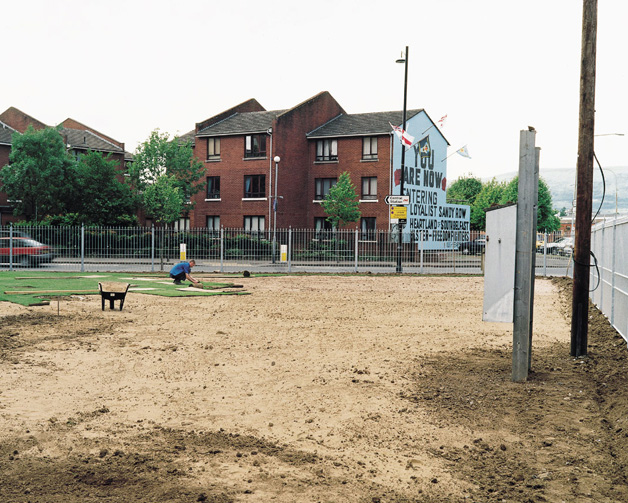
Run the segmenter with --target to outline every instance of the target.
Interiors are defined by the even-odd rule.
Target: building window
[[[363,139],[362,160],[377,160],[378,156],[377,151],[377,137],[365,137]]]
[[[377,177],[362,177],[362,189],[361,200],[377,200]]]
[[[361,234],[360,239],[363,241],[375,241],[376,231],[376,217],[361,217]]]
[[[261,233],[265,231],[265,216],[244,216],[244,228],[245,232],[253,234]]]
[[[244,177],[244,198],[248,199],[253,198],[265,198],[265,175],[248,175]]]
[[[211,231],[219,231],[220,229],[220,216],[207,216],[206,219],[206,225],[208,230]]]
[[[266,157],[266,134],[257,134],[255,135],[247,135],[245,138],[245,158],[249,158]]]
[[[220,138],[207,138],[207,160],[214,160],[220,158]]]
[[[324,140],[318,140],[317,142],[316,161],[338,161],[337,146],[337,140],[333,139],[326,139]]]
[[[336,184],[337,180],[336,178],[317,178],[315,181],[315,200],[323,200],[329,193],[330,188]]]
[[[211,176],[207,178],[207,190],[206,199],[220,199],[220,176]]]
[[[188,217],[183,217],[173,223],[173,229],[180,232],[185,231],[189,231],[190,229],[190,218]]]
[[[331,233],[333,229],[331,222],[328,221],[326,217],[315,217],[314,222],[316,237],[316,239],[331,239]]]

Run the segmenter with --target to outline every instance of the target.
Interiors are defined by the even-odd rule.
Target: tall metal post
[[[403,117],[402,128],[404,132],[406,129],[407,103],[407,92],[408,70],[409,48],[407,45],[405,51],[405,56],[403,60],[405,66],[404,77],[404,90],[403,113]],[[402,266],[402,240],[403,224],[398,223],[398,234],[397,257],[396,273],[400,273],[403,271]],[[401,141],[401,172],[400,195],[404,196],[405,166],[405,145]],[[402,60],[397,60],[397,62],[402,62]]]
[[[155,264],[155,228],[154,224],[151,224],[151,272],[154,272],[155,268],[154,266]]]
[[[577,171],[577,188],[575,226],[573,290],[571,335],[571,356],[583,356],[587,354],[588,332],[588,318],[590,267],[592,201],[594,144],[595,86],[597,16],[597,0],[583,0],[583,11],[579,122],[579,133]]]
[[[277,193],[278,171],[278,165],[280,161],[280,157],[275,155],[274,159],[275,165],[275,180],[273,208],[273,230],[272,253],[272,263],[275,264],[276,262],[276,238],[277,216],[277,211],[278,197]]]
[[[80,272],[84,272],[84,268],[85,248],[85,239],[84,228],[84,224],[81,224],[81,259]]]

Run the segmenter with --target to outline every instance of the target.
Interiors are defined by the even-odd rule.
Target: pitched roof
[[[7,127],[4,123],[0,122],[0,144],[4,144],[11,145],[12,143],[12,134],[16,131],[8,125]]]
[[[62,135],[66,138],[69,148],[90,150],[104,152],[113,152],[117,153],[124,152],[122,148],[95,134],[88,130],[84,130],[65,128],[61,128]]]
[[[188,132],[177,137],[179,144],[183,145],[189,141],[191,144],[192,148],[194,148],[194,144],[195,130],[192,130]]]
[[[390,124],[395,125],[401,125],[403,122],[403,111],[389,111],[387,112],[380,112],[357,114],[342,114],[338,116],[312,131],[306,135],[309,138],[337,137],[344,136],[359,136],[379,134],[391,134],[391,129]],[[415,109],[413,110],[407,110],[406,116],[407,120],[413,117],[424,110],[422,109]]]
[[[199,131],[196,136],[213,136],[240,135],[250,133],[265,133],[279,115],[287,110],[277,110],[275,111],[264,111],[256,112],[236,113],[226,118]]]

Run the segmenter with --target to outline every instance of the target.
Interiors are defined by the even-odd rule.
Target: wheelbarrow
[[[130,283],[112,282],[99,282],[99,289],[101,296],[102,311],[105,311],[105,301],[109,299],[110,309],[114,310],[114,302],[119,299],[120,303],[120,312],[122,309],[126,295],[130,286]]]

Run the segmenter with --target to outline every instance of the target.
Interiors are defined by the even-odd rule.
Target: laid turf
[[[220,289],[234,287],[233,283],[220,283],[200,278],[203,283],[204,289],[197,289],[181,290],[184,285],[174,285],[171,279],[164,274],[94,273],[58,273],[42,271],[0,271],[0,302],[5,301],[11,302],[26,306],[39,304],[47,300],[58,297],[77,294],[82,295],[100,295],[98,282],[118,282],[131,284],[128,295],[139,294],[157,295],[173,297],[190,296],[235,295],[247,294],[245,291],[224,291]],[[189,281],[184,284],[189,285]]]

